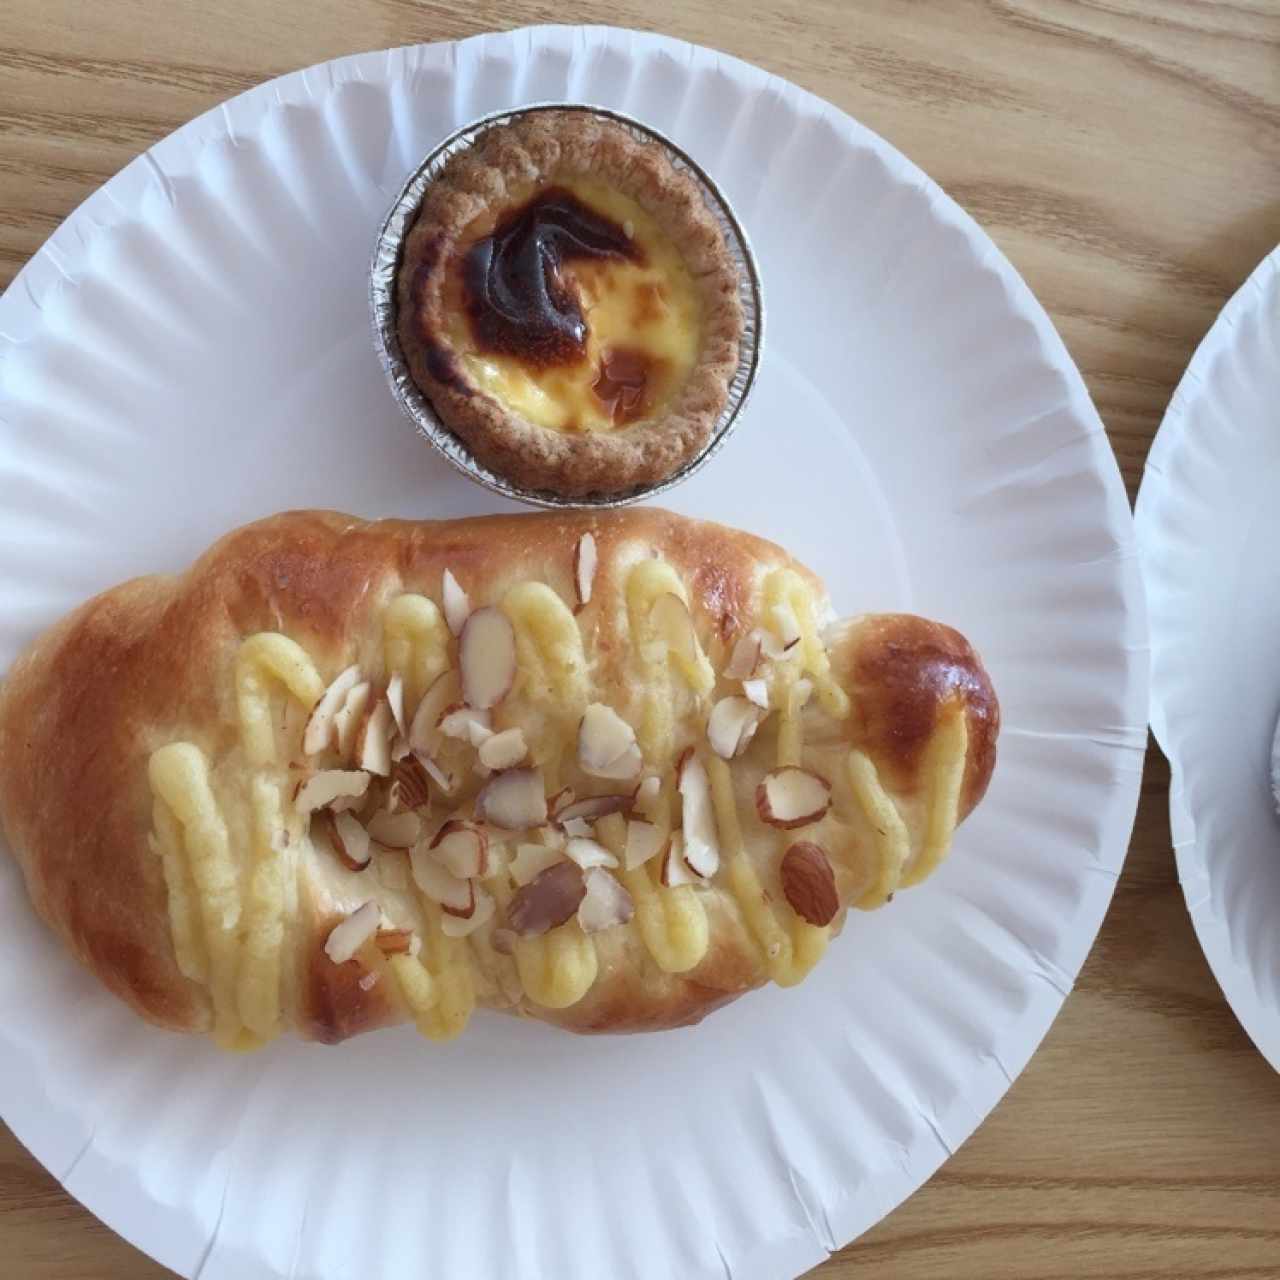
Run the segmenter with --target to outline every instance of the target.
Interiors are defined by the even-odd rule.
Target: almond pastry
[[[36,910],[85,966],[150,1022],[247,1050],[286,1032],[327,1043],[407,1020],[433,1040],[456,1036],[480,1005],[582,1031],[636,1031],[684,1025],[767,980],[794,985],[818,962],[852,906],[874,909],[933,871],[992,775],[1000,711],[982,663],[957,632],[915,616],[869,616],[833,623],[820,581],[776,546],[747,534],[652,509],[414,523],[295,511],[232,532],[181,576],[139,578],[93,599],[41,637],[0,686],[0,817]]]

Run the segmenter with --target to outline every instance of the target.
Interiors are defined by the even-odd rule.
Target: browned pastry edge
[[[968,719],[968,755],[960,809],[962,820],[983,798],[994,768],[1001,714],[987,675],[966,638],[946,625],[911,615],[873,615],[859,621],[857,644],[835,650],[834,675],[850,694],[860,725],[852,744],[866,746],[894,791],[909,794],[927,744],[935,731],[939,710],[955,697],[963,699]]]
[[[737,362],[742,323],[738,274],[718,224],[693,180],[675,167],[659,144],[638,142],[621,124],[579,111],[548,111],[488,130],[472,148],[454,155],[428,190],[406,243],[397,279],[397,326],[400,343],[413,378],[447,425],[486,467],[520,486],[576,497],[596,493],[620,493],[657,483],[675,473],[703,451],[726,401]],[[599,178],[639,202],[683,253],[702,303],[702,349],[686,383],[660,418],[605,432],[565,433],[530,423],[478,389],[466,376],[448,340],[443,290],[447,265],[461,248],[460,234],[480,213],[502,203],[509,184],[542,184],[577,176]]]
[[[521,578],[537,577],[571,600],[571,550],[582,533],[592,531],[600,551],[595,594],[580,616],[604,682],[626,657],[628,638],[599,602],[617,599],[622,587],[616,549],[637,540],[658,548],[685,580],[700,633],[731,639],[755,623],[756,566],[788,566],[821,585],[780,548],[751,535],[655,509],[477,518],[445,522],[365,521],[332,512],[288,512],[236,530],[219,541],[183,575],[135,579],[92,599],[40,637],[0,684],[0,819],[37,911],[80,961],[148,1021],[177,1031],[208,1031],[212,1016],[206,991],[179,972],[170,936],[160,860],[147,845],[153,819],[146,764],[152,751],[174,740],[193,741],[215,762],[238,740],[232,668],[241,639],[260,630],[283,629],[330,675],[343,667],[389,597],[407,589],[434,594],[445,566],[467,582],[475,600],[494,599]],[[837,674],[863,710],[851,730],[905,796],[917,788],[928,736],[944,706],[958,694],[968,707],[970,753],[963,812],[980,799],[993,767],[999,712],[987,675],[967,642],[948,628],[916,618],[888,614],[856,622],[852,641],[840,648]],[[600,976],[583,999],[566,1010],[550,1010],[525,1002],[510,1011],[579,1031],[634,1031],[686,1025],[766,980],[760,953],[730,892],[715,884],[702,891],[712,941],[702,961],[686,975],[668,975],[654,966],[634,928],[595,934]],[[285,1023],[306,1038],[329,1042],[405,1020],[385,981],[364,991],[357,966],[334,966],[322,953],[335,920],[306,878],[295,936],[286,940]]]

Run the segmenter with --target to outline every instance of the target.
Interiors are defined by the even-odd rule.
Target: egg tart
[[[674,163],[665,148],[610,118],[575,109],[549,109],[490,127],[446,163],[427,189],[406,242],[397,278],[397,336],[414,381],[446,425],[483,465],[516,485],[568,498],[629,493],[656,485],[686,466],[706,448],[728,399],[743,329],[739,268],[695,178]]]

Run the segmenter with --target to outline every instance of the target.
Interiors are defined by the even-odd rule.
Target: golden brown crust
[[[407,239],[397,282],[398,335],[412,375],[444,421],[486,467],[520,486],[575,497],[598,493],[622,493],[659,483],[693,460],[707,444],[726,400],[737,362],[742,323],[738,274],[717,222],[690,176],[676,169],[657,143],[642,143],[618,123],[579,111],[546,111],[487,131],[473,148],[454,157],[431,186]],[[534,425],[483,393],[469,380],[448,339],[445,269],[462,247],[460,235],[478,215],[503,203],[509,190],[575,178],[594,177],[636,200],[680,249],[694,279],[702,307],[701,350],[688,380],[661,417],[606,432],[566,433]]]
[[[984,796],[994,768],[1000,721],[999,705],[987,672],[969,642],[957,631],[940,623],[910,615],[879,615],[856,620],[850,643],[834,648],[833,662],[839,679],[852,695],[859,726],[853,740],[874,744],[878,763],[891,777],[895,791],[906,794],[916,790],[927,743],[933,736],[942,710],[956,698],[964,701],[968,730],[968,756],[961,798],[961,817],[967,816]]]
[[[186,981],[178,969],[166,926],[165,888],[159,864],[145,845],[151,826],[146,760],[163,720],[142,718],[158,709],[140,700],[147,666],[154,688],[174,688],[183,678],[164,657],[151,658],[171,595],[167,582],[143,578],[91,600],[40,638],[0,687],[0,815],[7,841],[22,867],[33,905],[82,963],[151,1022],[181,1030],[205,1030],[210,1024],[210,1006],[202,989]],[[200,687],[183,692],[189,714],[203,719],[215,711]]]
[[[617,930],[595,936],[601,974],[583,999],[566,1009],[530,1011],[540,1019],[580,1033],[618,1033],[652,1031],[692,1025],[744,993],[762,985],[768,979],[756,945],[752,941],[735,902],[725,890],[718,888],[707,890],[703,899],[709,915],[710,946],[704,958],[688,974],[665,974],[651,960],[635,930]]]
[[[377,645],[379,611],[406,589],[436,596],[445,567],[465,582],[475,601],[496,599],[511,585],[533,577],[572,601],[572,549],[587,530],[597,539],[599,564],[593,601],[579,615],[604,681],[617,681],[626,641],[616,616],[628,546],[656,547],[690,587],[699,632],[728,644],[756,622],[755,584],[763,567],[790,567],[816,585],[816,579],[773,544],[747,534],[653,509],[430,522],[364,521],[332,512],[295,512],[272,517],[228,534],[181,576],[136,579],[91,600],[40,638],[0,685],[0,822],[25,877],[33,905],[81,962],[149,1021],[177,1030],[208,1031],[212,1009],[204,988],[182,976],[171,941],[160,862],[149,844],[153,814],[146,767],[151,752],[175,740],[191,741],[216,762],[236,745],[233,664],[242,639],[262,630],[281,630],[302,645],[329,677]],[[999,712],[987,676],[967,643],[950,629],[909,617],[859,619],[832,652],[837,674],[861,709],[852,733],[906,792],[915,786],[929,731],[943,706],[960,696],[967,709],[970,743],[963,802],[965,812],[982,796],[993,765]],[[710,946],[700,963],[684,976],[665,973],[652,962],[633,928],[595,934],[600,974],[584,999],[564,1010],[550,1010],[519,1000],[514,1011],[579,1031],[625,1031],[685,1025],[765,980],[765,966],[732,893],[717,884],[701,891],[710,923]],[[337,916],[322,885],[306,882],[284,980],[285,1021],[305,1037],[330,1042],[405,1019],[384,975],[373,984],[359,965],[334,966],[322,949]]]
[[[336,1044],[360,1034],[397,1024],[404,1019],[391,995],[389,983],[379,975],[377,981],[369,986],[369,972],[358,959],[339,965],[332,964],[323,949],[331,930],[342,921],[341,914],[331,913],[316,920],[313,928],[306,933],[308,952],[301,967],[303,984],[298,1011],[298,1031],[303,1038],[326,1044]]]

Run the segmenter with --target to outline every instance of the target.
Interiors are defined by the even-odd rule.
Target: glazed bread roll
[[[326,1043],[409,1020],[433,1040],[458,1035],[478,1004],[589,1033],[683,1026],[767,980],[794,985],[820,960],[850,907],[877,908],[936,868],[960,822],[982,797],[994,766],[999,707],[979,658],[957,632],[914,616],[870,616],[834,623],[820,581],[776,546],[742,532],[652,509],[425,522],[365,521],[332,512],[285,513],[230,533],[183,575],[137,578],[91,600],[40,638],[0,685],[0,818],[36,910],[81,962],[149,1022],[249,1050],[285,1031]]]

